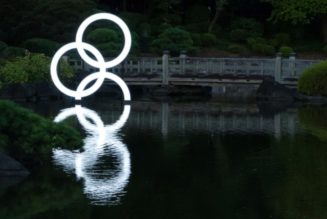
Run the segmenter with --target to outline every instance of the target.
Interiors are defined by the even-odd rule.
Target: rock
[[[35,95],[35,93],[34,89],[29,86],[25,84],[11,84],[13,85],[9,85],[2,88],[0,92],[0,97],[4,99],[25,100],[31,98]]]
[[[59,91],[52,83],[48,82],[35,82],[37,83],[16,84],[8,85],[4,87],[0,90],[0,98],[13,100],[30,101],[42,100],[55,99],[60,99],[61,95]]]
[[[22,164],[10,157],[4,154],[0,153],[0,176],[26,176],[30,173],[29,172]]]
[[[259,87],[256,94],[256,99],[260,101],[279,101],[292,102],[296,100],[298,95],[296,90],[287,88],[287,87],[274,81],[273,79],[265,79]]]
[[[35,83],[31,84],[31,85],[35,91],[35,95],[37,99],[43,100],[52,99],[59,99],[61,95],[61,94],[57,88],[50,82],[37,82],[39,83]]]

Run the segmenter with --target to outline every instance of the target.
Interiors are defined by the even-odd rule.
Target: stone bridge
[[[303,71],[312,65],[321,61],[319,60],[314,60],[296,59],[294,55],[287,58],[282,58],[279,54],[274,58],[209,58],[189,57],[183,54],[178,57],[170,57],[168,53],[164,53],[162,57],[148,57],[130,58],[126,60],[118,66],[108,70],[120,76],[125,80],[128,85],[179,85],[202,86],[210,86],[220,84],[260,84],[264,78],[269,77],[282,84],[289,86],[296,86],[299,77]],[[74,59],[69,59],[69,63],[77,70],[82,70],[88,72],[98,71],[80,60]]]

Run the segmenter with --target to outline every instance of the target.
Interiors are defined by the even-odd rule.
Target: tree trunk
[[[209,25],[208,30],[209,33],[211,33],[213,29],[213,28],[217,21],[219,16],[219,10],[216,10],[215,14]]]
[[[327,43],[327,15],[324,15],[322,18],[322,31],[324,43]]]
[[[217,21],[221,11],[222,11],[227,1],[228,0],[215,0],[213,4],[211,5],[215,7],[211,7],[214,12],[214,16],[212,20],[211,20],[209,24],[208,31],[209,33],[212,32],[213,28]]]

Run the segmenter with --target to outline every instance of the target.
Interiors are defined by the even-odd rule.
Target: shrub
[[[247,40],[247,44],[251,47],[253,46],[251,45],[260,44],[267,44],[267,41],[263,38],[259,37],[256,37],[252,38],[248,38]]]
[[[0,41],[0,53],[5,49],[8,47],[7,44],[2,41]]]
[[[192,32],[191,37],[195,46],[202,46],[202,41],[201,34],[197,33],[193,33]]]
[[[273,47],[274,45],[277,49],[278,48],[282,46],[287,45],[290,43],[290,35],[287,33],[279,33],[275,35],[272,41]]]
[[[91,41],[94,45],[94,46],[100,50],[104,57],[112,57],[116,56],[120,53],[123,48],[124,38],[123,40],[123,35],[121,32],[114,30],[116,29],[102,28],[97,28],[89,33],[87,36],[87,40]],[[138,45],[139,38],[137,33],[135,32],[131,32],[132,40],[132,44],[131,53],[136,53],[139,49],[139,43]]]
[[[255,53],[261,55],[270,55],[270,56],[275,54],[275,49],[272,45],[268,44],[266,40],[262,38],[248,38],[247,41],[247,43],[251,50]]]
[[[254,37],[258,37],[262,36],[263,32],[263,28],[261,24],[255,20],[254,19],[246,18],[240,18],[232,23],[231,27],[232,29],[230,33],[230,37],[233,41],[238,42],[245,42],[247,38]]]
[[[284,46],[280,47],[279,51],[283,57],[289,57],[293,52],[294,54],[294,52],[293,48],[287,46]]]
[[[208,33],[203,33],[205,34],[201,34],[201,38],[202,46],[205,47],[209,47],[214,46],[217,42],[217,38],[214,34]]]
[[[7,47],[1,51],[0,52],[0,58],[9,59],[11,59],[17,57],[24,56],[26,54],[26,50],[22,48],[17,47],[13,47],[9,46],[11,47]]]
[[[232,41],[237,42],[244,42],[249,36],[250,38],[250,35],[247,30],[241,29],[235,29],[230,32],[230,37]]]
[[[214,34],[210,33],[205,33],[201,34],[197,33],[193,33],[191,36],[195,46],[204,47],[209,47],[214,46],[217,42],[217,38]]]
[[[266,44],[254,44],[252,48],[252,51],[258,54],[262,55],[266,55],[271,56],[275,55],[275,48],[273,46]]]
[[[177,55],[183,50],[190,52],[192,52],[194,49],[193,45],[193,41],[190,33],[182,29],[178,28],[174,27],[176,28],[169,28],[159,35],[158,39],[154,40],[151,44],[151,50],[155,52],[161,54],[163,50],[169,50],[173,55]]]
[[[228,51],[242,55],[247,55],[249,54],[249,50],[244,46],[239,44],[230,44],[228,47]]]
[[[119,43],[119,37],[118,33],[114,30],[107,28],[97,28],[89,33],[88,35],[87,33],[87,40],[88,40],[95,44],[107,43],[110,42],[115,43]]]
[[[322,50],[327,56],[327,45],[325,45]]]
[[[298,83],[298,90],[303,93],[309,95],[320,95],[327,96],[327,61],[323,61],[305,70],[300,77]]]
[[[0,148],[8,154],[18,160],[24,163],[42,164],[43,162],[51,160],[51,155],[53,147],[63,147],[71,149],[75,149],[83,144],[82,142],[80,134],[72,128],[62,124],[57,124],[32,112],[13,103],[8,101],[0,101],[0,140],[1,138]]]
[[[50,74],[49,72],[51,59],[43,54],[29,54],[23,57],[17,57],[16,59],[12,60],[6,62],[3,68],[0,69],[0,78],[2,82],[6,84],[23,83],[31,82],[48,81],[50,78]],[[65,61],[61,61],[58,72],[64,77],[69,78],[74,75],[74,71],[70,65]]]
[[[110,43],[104,43],[96,45],[97,49],[99,49],[104,57],[113,57],[118,54],[120,53],[120,45],[117,45],[119,44],[112,42],[108,42]]]
[[[23,42],[22,46],[27,49],[31,52],[39,53],[43,53],[48,56],[52,56],[57,51],[60,46],[59,43],[56,42],[51,40],[40,38],[32,38]]]
[[[165,30],[173,27],[172,25],[166,22],[155,21],[158,19],[153,18],[155,19],[151,19],[150,21],[152,33],[154,36],[158,36]]]

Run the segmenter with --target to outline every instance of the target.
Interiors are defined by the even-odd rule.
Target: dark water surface
[[[132,102],[129,116],[125,125],[121,114],[124,108],[118,103],[107,103],[107,100],[96,99],[86,104],[81,114],[83,118],[77,121],[76,116],[64,120],[85,132],[85,144],[83,152],[75,151],[54,150],[53,165],[33,174],[23,181],[0,192],[0,219],[23,218],[149,218],[304,218],[327,218],[327,133],[326,110],[322,107],[310,107],[292,108],[276,113],[263,111],[256,104],[248,105],[222,104],[206,102],[184,103]],[[59,102],[30,105],[39,113],[54,119],[62,109],[73,107]],[[122,123],[109,126],[120,118]]]

